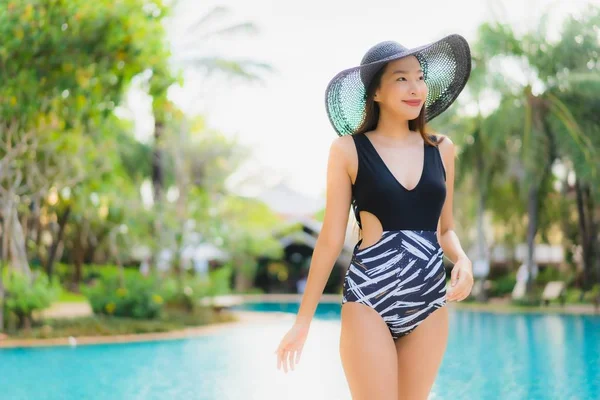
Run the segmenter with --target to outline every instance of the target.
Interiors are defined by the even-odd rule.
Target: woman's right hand
[[[310,326],[310,321],[299,321],[297,320],[292,327],[286,334],[281,341],[275,353],[277,354],[277,368],[281,369],[282,364],[286,374],[288,371],[288,367],[294,370],[294,365],[299,363],[305,341],[307,337]]]

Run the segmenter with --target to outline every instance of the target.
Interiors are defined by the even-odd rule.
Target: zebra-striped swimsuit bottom
[[[437,240],[436,231],[422,230],[393,230],[384,232],[377,242],[363,249],[358,249],[362,239],[355,245],[351,262],[344,279],[342,305],[347,302],[356,302],[364,304],[375,310],[383,319],[387,325],[394,340],[411,332],[434,311],[446,304],[446,275],[443,263],[443,252]]]

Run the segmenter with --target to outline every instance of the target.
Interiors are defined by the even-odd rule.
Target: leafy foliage
[[[84,287],[82,291],[89,299],[93,311],[97,314],[125,317],[140,319],[153,319],[159,317],[163,307],[164,300],[161,294],[159,281],[152,277],[144,277],[140,276],[127,276],[125,279],[125,285],[121,287],[118,277],[114,276],[100,279],[96,284],[90,287]]]
[[[5,318],[9,318],[12,313],[18,318],[20,327],[23,327],[31,318],[34,311],[42,310],[48,308],[58,297],[60,293],[60,287],[56,282],[50,283],[46,275],[42,274],[35,274],[30,281],[29,277],[17,270],[9,269],[4,271],[3,278],[5,288],[4,311]]]

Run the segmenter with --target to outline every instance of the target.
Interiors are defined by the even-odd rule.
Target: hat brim
[[[325,96],[326,109],[330,122],[339,136],[353,134],[363,121],[365,112],[366,86],[364,82],[368,83],[378,70],[390,61],[413,55],[417,57],[423,69],[428,90],[428,95],[425,103],[426,113],[426,121],[430,121],[448,108],[456,99],[467,83],[471,70],[471,55],[468,43],[462,36],[453,33],[435,42],[404,51],[374,62],[347,69],[340,72],[331,80],[327,86]]]

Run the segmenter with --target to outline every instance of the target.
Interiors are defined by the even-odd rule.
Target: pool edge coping
[[[74,342],[70,337],[50,338],[4,339],[0,339],[0,349],[30,348],[47,347],[73,347],[93,345],[126,343],[138,343],[187,339],[214,334],[225,330],[234,328],[241,325],[248,324],[261,320],[286,319],[292,320],[292,316],[281,313],[264,313],[248,311],[241,311],[236,310],[228,312],[234,315],[237,320],[210,324],[163,332],[158,332],[134,334],[110,335],[79,336],[74,338]]]

